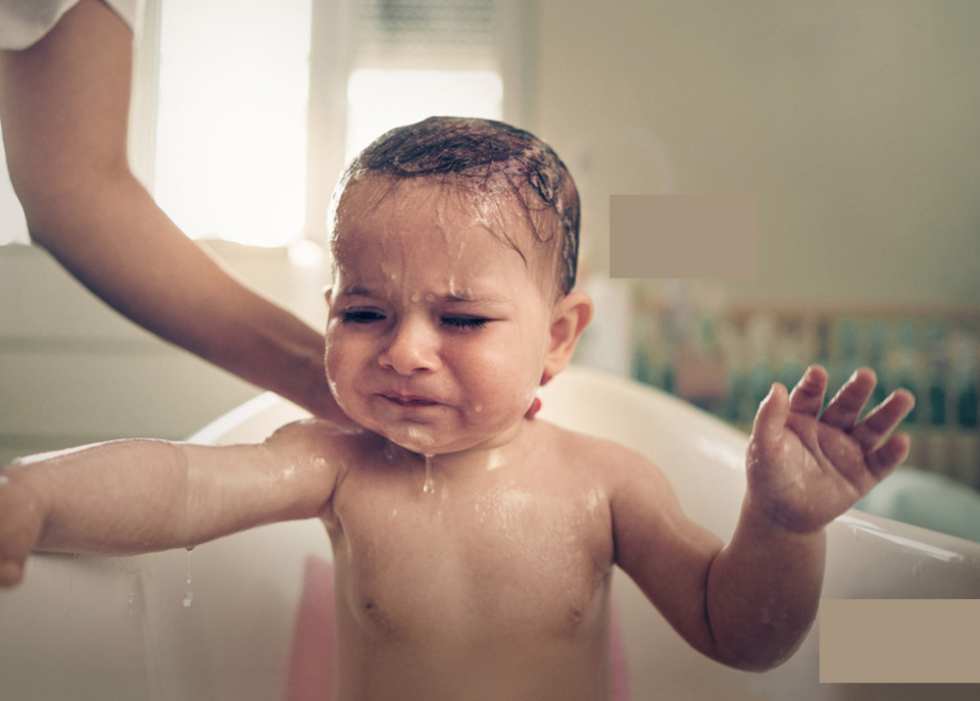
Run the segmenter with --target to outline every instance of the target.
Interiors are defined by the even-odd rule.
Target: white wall
[[[756,280],[729,282],[731,297],[744,301],[817,300],[886,303],[976,304],[980,298],[980,81],[979,3],[972,0],[825,0],[820,2],[695,0],[540,0],[533,128],[553,144],[575,173],[585,195],[584,244],[599,272],[607,271],[608,195],[670,192],[670,172],[678,192],[696,194],[756,194],[759,199],[759,274]]]

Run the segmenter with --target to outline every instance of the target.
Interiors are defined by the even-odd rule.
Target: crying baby
[[[566,367],[594,309],[586,293],[574,290],[579,228],[579,196],[569,172],[549,146],[523,130],[483,119],[433,118],[386,133],[357,157],[339,182],[331,210],[331,243],[336,273],[327,295],[326,376],[347,424],[311,419],[284,426],[260,445],[209,447],[149,440],[111,442],[15,461],[3,470],[0,488],[0,585],[14,586],[34,549],[119,555],[191,546],[254,526],[289,519],[320,518],[333,545],[336,590],[334,699],[549,699],[593,701],[610,698],[610,582],[614,564],[625,571],[688,644],[721,663],[748,670],[765,670],[791,657],[815,618],[823,576],[826,524],[848,509],[906,457],[909,438],[892,432],[913,405],[912,395],[900,390],[859,421],[876,382],[871,370],[856,371],[821,414],[828,374],[812,365],[791,392],[777,383],[758,409],[746,457],[748,488],[735,533],[727,545],[685,516],[666,477],[643,457],[617,444],[565,430],[532,416],[535,390]]]

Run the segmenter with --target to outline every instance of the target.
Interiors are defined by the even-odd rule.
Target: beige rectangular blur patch
[[[610,195],[610,275],[614,278],[712,278],[729,279],[756,278],[758,268],[758,221],[757,198],[753,195]]]
[[[819,682],[824,683],[980,683],[980,600],[841,600],[827,599],[821,601],[819,613]]]

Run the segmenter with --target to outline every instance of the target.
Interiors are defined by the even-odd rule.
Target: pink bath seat
[[[330,701],[332,693],[332,666],[334,643],[334,583],[332,563],[318,557],[309,557],[306,563],[303,588],[291,656],[286,700],[291,701]],[[610,658],[612,701],[628,701],[628,667],[620,628],[614,605],[611,635]]]

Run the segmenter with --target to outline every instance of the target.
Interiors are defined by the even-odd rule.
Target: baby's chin
[[[497,443],[506,442],[509,431],[471,434],[460,432],[443,433],[424,425],[395,426],[380,427],[376,431],[391,443],[411,452],[425,456],[456,454],[487,447],[494,447]]]
[[[433,455],[446,452],[444,442],[438,438],[432,430],[424,426],[411,425],[402,427],[380,427],[380,433],[392,443],[409,451],[423,455]]]

